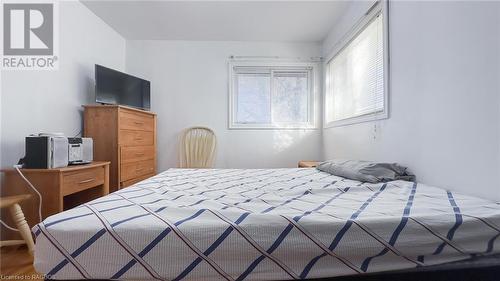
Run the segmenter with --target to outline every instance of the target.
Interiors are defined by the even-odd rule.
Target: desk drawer
[[[104,176],[105,171],[103,167],[95,167],[97,168],[82,169],[82,170],[67,172],[63,173],[62,178],[62,186],[61,188],[63,196],[71,194],[90,188],[104,184],[105,174]]]
[[[122,129],[132,130],[149,131],[154,131],[154,117],[149,115],[145,115],[137,113],[125,112],[120,112],[119,116],[120,120],[120,125]]]
[[[154,145],[154,132],[142,131],[124,130],[120,130],[120,145],[125,146],[149,146]]]
[[[150,174],[155,172],[155,169],[154,160],[144,160],[146,161],[132,162],[134,163],[123,164],[121,165],[120,180],[121,181],[125,181],[139,177],[145,175]]]
[[[154,159],[155,155],[155,147],[153,146],[131,146],[129,147],[121,147],[121,163],[123,164],[140,161]]]

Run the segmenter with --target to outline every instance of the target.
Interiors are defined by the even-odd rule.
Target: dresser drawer
[[[146,161],[132,162],[134,163],[122,164],[121,166],[120,181],[125,181],[139,177],[144,175],[151,174],[155,172],[155,169],[154,160],[144,160]]]
[[[150,115],[143,115],[145,114],[126,112],[120,111],[119,116],[120,126],[122,129],[133,130],[150,131],[154,131],[154,117]]]
[[[76,171],[64,172],[62,175],[62,182],[61,191],[63,196],[75,193],[95,186],[102,185],[105,179],[105,169],[102,167],[98,167],[94,168],[84,169]]]
[[[126,181],[122,181],[121,184],[121,188],[127,187],[134,184],[144,180],[151,177],[155,175],[155,173],[150,173],[152,174],[143,175],[139,177],[131,179]]]
[[[155,147],[153,146],[129,146],[127,147],[121,147],[121,163],[125,164],[128,163],[146,160],[149,160],[154,159],[155,155]]]
[[[154,145],[154,132],[142,131],[124,130],[120,130],[120,136],[119,134],[120,141],[120,145],[125,146],[147,146]]]

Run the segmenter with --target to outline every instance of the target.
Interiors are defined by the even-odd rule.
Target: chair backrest
[[[216,138],[215,133],[211,129],[204,127],[192,127],[185,130],[181,138],[180,151],[180,168],[211,168],[214,162],[216,146]]]

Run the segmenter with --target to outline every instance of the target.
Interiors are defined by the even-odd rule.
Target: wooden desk
[[[298,162],[298,167],[301,168],[314,168],[321,162],[317,161],[302,160]]]
[[[105,195],[109,194],[109,162],[94,162],[90,164],[70,166],[62,168],[50,169],[20,169],[24,175],[42,195],[42,215],[43,219],[49,216],[63,211]],[[3,196],[9,196],[23,194],[33,194],[31,198],[20,203],[28,224],[31,228],[38,223],[38,208],[39,200],[37,195],[20,176],[15,169],[2,170],[5,174],[1,191]],[[2,226],[2,237],[9,236],[15,237],[11,231],[7,231]],[[13,224],[9,217],[2,213],[1,218],[11,225]]]

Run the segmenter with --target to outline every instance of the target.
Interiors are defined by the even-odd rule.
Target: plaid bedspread
[[[399,181],[377,184],[367,184],[341,178],[313,169],[171,169],[133,186],[48,218],[32,229],[36,236],[35,269],[53,279],[216,280],[287,280],[335,276],[419,267],[466,259],[475,256],[500,252],[500,206],[496,203],[421,184]]]

